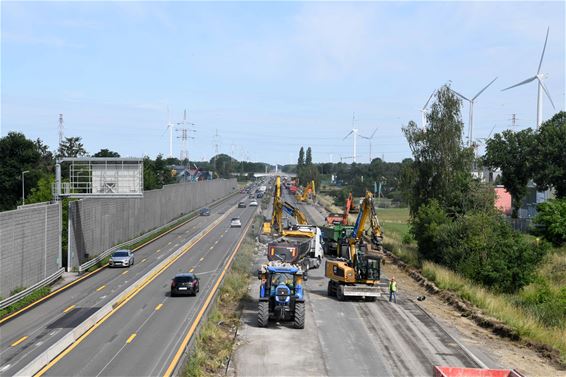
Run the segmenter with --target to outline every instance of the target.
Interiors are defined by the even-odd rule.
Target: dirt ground
[[[405,272],[387,260],[381,271],[387,276],[395,276],[398,282],[399,295],[405,294],[413,296],[426,296],[425,300],[417,303],[422,307],[446,328],[455,328],[458,332],[465,345],[475,352],[480,351],[493,359],[499,364],[509,366],[528,376],[566,376],[566,372],[557,369],[535,351],[528,348],[519,343],[498,337],[487,330],[480,327],[470,320],[463,316],[450,306],[428,292],[416,282]]]

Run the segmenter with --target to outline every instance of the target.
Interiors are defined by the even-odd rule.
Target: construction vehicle
[[[339,224],[348,225],[348,222],[349,214],[353,205],[353,200],[351,192],[346,200],[344,212],[340,214],[338,213],[330,213],[326,218],[327,225],[328,224]]]
[[[296,193],[295,195],[295,199],[299,202],[306,202],[308,198],[309,199],[313,199],[316,195],[315,186],[315,182],[313,179],[302,192],[303,193]]]
[[[305,321],[305,305],[303,287],[303,272],[300,266],[294,265],[289,263],[273,261],[261,266],[258,272],[258,277],[261,281],[258,305],[258,316],[257,318],[259,327],[267,327],[270,319],[281,321],[293,321],[294,328],[303,329]]]
[[[325,256],[337,257],[338,244],[341,239],[346,237],[351,234],[354,226],[352,225],[333,224],[335,225],[325,225],[320,227],[321,235],[323,243],[323,251]]]
[[[375,210],[373,202],[373,195],[368,191],[362,202],[357,219],[351,234],[339,240],[336,259],[326,261],[325,276],[329,278],[327,291],[329,296],[335,296],[341,301],[348,297],[362,297],[371,302],[382,294],[378,285],[380,281],[380,269],[381,259],[379,255],[368,248],[368,244],[363,237],[363,233],[367,220],[370,219],[370,225],[372,236],[372,243],[376,243],[380,248],[383,236]]]

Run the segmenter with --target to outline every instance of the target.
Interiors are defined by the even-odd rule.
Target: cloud
[[[41,36],[29,34],[2,33],[2,42],[5,43],[23,44],[30,45],[37,45],[46,47],[65,48],[83,48],[86,46],[82,44],[71,42],[63,38],[57,36],[53,36],[45,35]]]

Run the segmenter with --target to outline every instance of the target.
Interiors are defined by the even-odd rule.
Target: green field
[[[383,209],[378,209],[377,212],[380,223],[381,223],[386,237],[394,234],[400,238],[409,232],[409,227],[408,223],[409,217],[409,212],[408,208],[387,208]]]

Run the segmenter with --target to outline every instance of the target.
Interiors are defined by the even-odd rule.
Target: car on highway
[[[242,226],[241,219],[239,217],[236,217],[232,218],[230,223],[230,227],[240,227]]]
[[[253,201],[250,201],[249,205],[250,207],[255,206],[257,207],[258,206],[258,202],[255,200],[251,200]]]
[[[134,264],[134,254],[129,250],[121,249],[114,252],[110,258],[108,263],[110,267],[128,267]]]
[[[199,291],[199,280],[197,276],[193,273],[181,273],[183,274],[178,274],[172,279],[171,284],[171,296],[173,297],[179,295],[187,294],[195,296]]]
[[[200,216],[210,216],[210,209],[208,208],[202,208],[200,211]]]
[[[250,199],[254,199],[256,197],[252,194],[249,194],[248,198]]]
[[[238,204],[238,208],[246,208],[246,206],[247,206],[245,201],[240,201]]]
[[[265,195],[264,194],[263,192],[259,192],[256,194],[256,198],[261,198]]]

